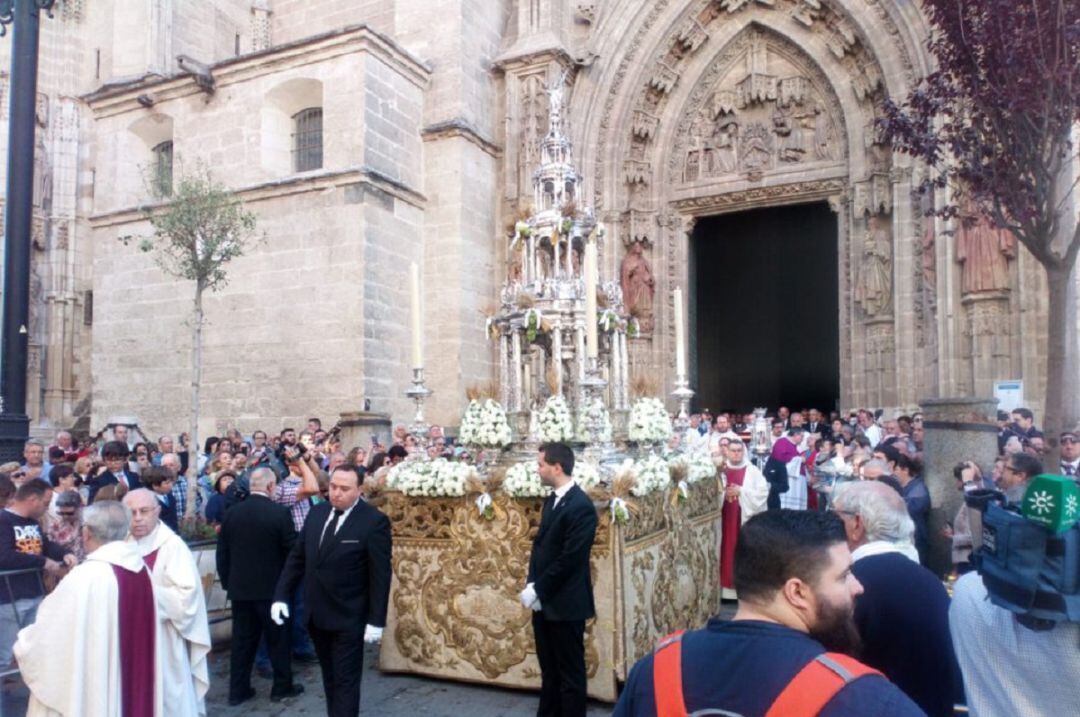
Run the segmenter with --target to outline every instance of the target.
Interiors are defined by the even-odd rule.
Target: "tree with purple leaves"
[[[922,159],[931,170],[920,189],[947,197],[936,213],[945,218],[970,220],[972,206],[996,227],[1009,230],[1044,268],[1048,287],[1048,307],[1045,424],[1046,440],[1056,455],[1059,430],[1074,427],[1080,415],[1078,388],[1076,300],[1074,270],[1080,246],[1076,197],[1077,159],[1072,135],[1074,124],[1080,120],[1080,3],[1075,0],[921,0],[932,29],[928,46],[937,66],[901,104],[889,102],[881,125],[896,149]]]

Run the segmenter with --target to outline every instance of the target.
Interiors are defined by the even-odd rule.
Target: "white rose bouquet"
[[[573,471],[573,478],[584,491],[599,486],[601,482],[601,477],[596,467],[591,463],[584,461],[576,461]]]
[[[612,425],[608,411],[603,401],[598,398],[584,400],[578,410],[577,425],[577,437],[579,441],[589,442],[591,438],[589,428],[592,421],[597,421],[600,427],[598,439],[602,441],[610,441],[612,437]]]
[[[714,478],[717,472],[717,468],[711,456],[700,451],[687,454],[675,454],[669,460],[669,468],[681,467],[685,469],[685,483],[695,483],[704,479]]]
[[[631,491],[634,496],[641,497],[653,492],[666,489],[671,485],[670,471],[667,461],[658,456],[648,456],[634,462],[633,468],[635,477],[635,484]]]
[[[629,417],[628,430],[628,436],[629,440],[641,443],[662,443],[668,441],[672,433],[671,419],[662,401],[657,398],[638,398],[632,406]]]
[[[541,442],[560,442],[574,440],[574,429],[569,408],[564,398],[560,395],[548,397],[538,416],[538,429],[537,436]]]
[[[528,497],[546,497],[551,490],[542,484],[540,478],[536,461],[526,461],[512,466],[506,472],[502,486],[502,490],[508,495],[521,498]]]
[[[476,469],[469,464],[449,461],[441,457],[430,461],[416,460],[404,461],[391,468],[387,475],[387,487],[411,496],[434,497],[453,497],[465,495],[467,481],[476,475]]]
[[[501,405],[492,399],[487,399],[481,402],[477,400],[471,401],[463,416],[459,434],[460,441],[464,444],[486,447],[501,447],[510,443],[512,438],[511,430],[508,423],[505,411]]]

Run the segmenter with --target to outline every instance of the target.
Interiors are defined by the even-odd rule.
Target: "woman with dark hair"
[[[81,520],[82,498],[76,490],[67,490],[63,491],[54,491],[53,507],[46,515],[43,521],[46,535],[50,541],[63,547],[65,552],[74,553],[80,562],[85,558],[81,535]]]
[[[370,471],[377,471],[378,469],[390,464],[390,457],[388,453],[381,451],[372,454],[368,463],[367,468]]]
[[[203,472],[205,468],[216,452],[220,439],[216,436],[211,436],[206,439],[203,452],[198,458],[198,463],[197,467],[199,472]]]
[[[229,470],[223,470],[216,475],[213,486],[213,493],[207,502],[205,512],[206,522],[219,529],[225,515],[226,507],[225,493],[237,478],[236,474]]]

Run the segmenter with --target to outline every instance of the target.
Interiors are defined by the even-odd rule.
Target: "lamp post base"
[[[21,414],[6,414],[0,414],[0,462],[17,461],[22,463],[24,446],[29,436],[29,428],[30,420],[29,416]]]

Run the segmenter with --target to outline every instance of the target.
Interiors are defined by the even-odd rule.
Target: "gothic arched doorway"
[[[815,407],[827,411],[835,407],[840,395],[837,217],[825,201],[756,209],[698,218],[691,239],[691,371],[696,373],[697,405],[714,410],[734,409],[746,412],[755,406]]]

